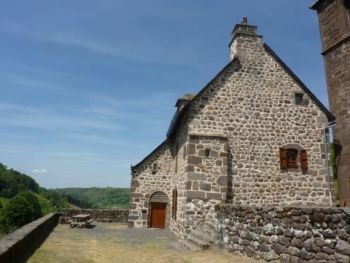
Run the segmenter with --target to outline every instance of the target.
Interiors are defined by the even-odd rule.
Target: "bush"
[[[0,224],[1,231],[4,233],[8,233],[13,231],[18,228],[35,220],[41,216],[41,210],[38,199],[33,193],[29,192],[25,192],[17,195],[12,199],[9,202],[1,211]]]

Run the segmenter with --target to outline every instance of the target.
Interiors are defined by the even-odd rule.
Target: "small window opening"
[[[207,148],[205,150],[205,156],[208,157],[210,156],[210,150],[211,149]]]
[[[304,94],[302,93],[295,93],[295,104],[298,105],[302,105],[303,101],[303,98]]]
[[[177,198],[178,196],[177,189],[174,189],[173,192],[172,208],[172,217],[175,221],[177,218]]]
[[[157,169],[158,169],[157,163],[154,163],[152,169],[152,174],[156,174],[157,173]]]
[[[298,150],[296,149],[287,149],[287,168],[296,169],[298,169]]]
[[[186,146],[184,146],[183,151],[183,159],[185,159],[187,154]]]
[[[178,171],[178,151],[179,149],[178,142],[176,142],[175,149],[175,173],[179,172]]]

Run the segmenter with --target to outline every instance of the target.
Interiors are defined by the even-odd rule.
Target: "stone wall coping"
[[[60,213],[51,213],[34,221],[18,229],[14,232],[10,234],[9,234],[2,239],[0,241],[0,255],[7,251],[8,249],[17,243],[25,238],[28,234],[53,217],[57,216]]]
[[[350,216],[350,208],[345,207],[319,206],[277,206],[279,207],[273,206],[243,206],[232,204],[220,204],[216,206],[218,207],[236,209],[243,210],[247,210],[251,209],[261,211],[269,211],[274,210],[282,212],[288,210],[296,209],[305,210],[322,210],[337,211],[341,211]]]
[[[123,209],[121,208],[101,209],[90,209],[92,208],[87,209],[81,208],[82,209],[78,208],[69,208],[62,210],[65,211],[92,211],[90,212],[99,211],[128,211],[128,209],[127,208]]]

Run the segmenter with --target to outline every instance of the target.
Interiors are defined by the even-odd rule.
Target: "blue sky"
[[[130,182],[130,165],[138,162],[165,138],[166,131],[175,110],[174,105],[178,97],[188,92],[197,93],[228,61],[228,45],[234,25],[242,20],[242,16],[248,16],[250,24],[258,25],[260,33],[264,35],[264,39],[322,101],[327,104],[327,96],[316,13],[308,9],[312,1],[278,0],[215,1],[209,0],[152,0],[148,1],[122,0],[63,0],[57,1],[35,0],[28,1],[2,0],[0,15],[0,161],[10,167],[32,176],[43,186],[48,188],[78,186],[113,186],[128,187]]]

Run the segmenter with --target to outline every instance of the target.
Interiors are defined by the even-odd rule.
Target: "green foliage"
[[[39,187],[35,180],[30,177],[19,172],[11,169],[9,169],[4,165],[0,163],[0,195],[1,197],[10,198],[14,196],[20,192],[29,190],[37,193]]]
[[[48,212],[58,211],[62,211],[64,208],[68,208],[69,206],[69,202],[68,197],[53,190],[48,190],[44,188],[40,188],[39,192],[42,197],[47,201],[47,204],[44,204],[48,206]]]
[[[17,171],[8,168],[4,165],[0,163],[0,233],[8,233],[27,223],[28,223],[50,212],[60,211],[64,208],[69,208],[68,197],[51,190],[40,188],[38,184],[30,177]]]
[[[100,209],[107,208],[128,208],[129,203],[130,188],[111,188],[113,187],[102,188],[92,187],[94,188],[74,188],[54,189],[58,192],[69,197],[70,202],[82,208],[96,208]]]
[[[41,216],[41,210],[40,206],[39,201],[35,194],[29,192],[25,192],[17,195],[12,199],[9,202],[1,211],[0,224],[1,232],[8,233],[22,226],[35,220]]]

